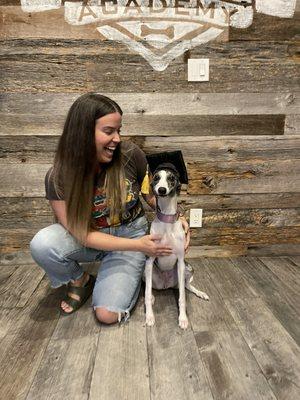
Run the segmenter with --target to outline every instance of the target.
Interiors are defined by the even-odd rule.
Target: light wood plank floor
[[[13,267],[4,266],[0,268],[0,398],[6,400],[59,399],[98,400],[180,400],[192,399],[203,400],[220,400],[224,399],[241,400],[295,400],[300,398],[300,336],[299,309],[300,257],[252,258],[205,258],[190,260],[195,270],[194,285],[209,294],[210,301],[206,302],[187,292],[187,308],[190,325],[187,331],[182,331],[177,324],[178,311],[177,306],[178,294],[176,290],[154,291],[156,299],[155,306],[156,324],[154,328],[145,327],[143,297],[142,293],[128,323],[114,326],[100,326],[94,318],[89,301],[82,309],[70,316],[65,317],[59,316],[58,305],[63,289],[53,290],[40,269],[34,265],[24,265]]]

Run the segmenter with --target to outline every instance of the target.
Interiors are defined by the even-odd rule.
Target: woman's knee
[[[37,232],[33,238],[30,243],[30,249],[32,257],[37,260],[41,257],[45,257],[48,253],[60,248],[64,242],[62,234],[66,231],[60,224],[54,224],[44,228]]]
[[[41,254],[42,253],[46,250],[48,246],[46,246],[47,240],[47,235],[45,234],[45,230],[48,228],[45,228],[36,233],[36,234],[33,238],[30,243],[30,250],[31,254],[34,259],[38,258]]]
[[[103,307],[97,307],[95,310],[95,314],[98,321],[107,324],[112,324],[118,322],[119,316],[119,314],[115,312],[112,312]]]

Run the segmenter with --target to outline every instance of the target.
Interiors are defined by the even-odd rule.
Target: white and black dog
[[[146,288],[145,292],[146,324],[153,327],[155,320],[152,306],[154,302],[154,298],[152,294],[152,288],[156,289],[179,288],[179,327],[185,330],[188,326],[188,321],[186,313],[186,307],[185,288],[201,298],[206,300],[210,299],[207,294],[198,290],[191,285],[193,277],[193,270],[191,266],[184,261],[185,247],[185,233],[183,229],[182,223],[179,219],[179,214],[177,208],[177,197],[180,193],[181,185],[178,172],[173,164],[167,163],[163,163],[157,167],[153,174],[153,179],[151,183],[152,190],[156,198],[157,209],[155,218],[151,225],[150,233],[162,235],[160,242],[169,245],[173,248],[173,254],[156,258],[152,257],[147,259],[145,269],[145,280]]]

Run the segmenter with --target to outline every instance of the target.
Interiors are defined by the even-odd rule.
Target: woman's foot
[[[71,283],[69,283],[69,287],[84,287],[88,282],[90,278],[90,275],[86,272],[84,272],[84,273],[80,279],[76,280]],[[65,301],[62,301],[61,304],[61,309],[62,309],[64,313],[72,313],[74,308]],[[67,296],[70,298],[75,300],[80,301],[81,299],[79,295],[68,291]]]

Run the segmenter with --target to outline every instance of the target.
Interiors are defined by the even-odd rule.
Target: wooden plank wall
[[[226,41],[212,41],[189,50],[171,62],[164,71],[155,71],[144,58],[121,43],[106,39],[96,31],[96,25],[72,26],[65,22],[63,8],[37,13],[22,11],[18,0],[2,0],[0,10],[2,23],[0,33],[1,44],[0,175],[0,203],[1,215],[0,238],[1,263],[15,264],[29,260],[28,243],[37,230],[51,223],[52,216],[44,195],[43,177],[51,162],[68,107],[79,95],[88,91],[98,91],[115,99],[124,110],[124,137],[133,139],[147,152],[172,149],[183,149],[191,182],[183,192],[180,200],[187,210],[192,207],[203,208],[203,228],[193,229],[190,256],[219,256],[300,254],[300,139],[299,54],[297,50],[297,33],[300,12],[299,1],[293,18],[282,18],[255,13],[252,25],[246,29],[229,28]],[[210,82],[187,82],[187,62],[188,58],[210,58]]]

